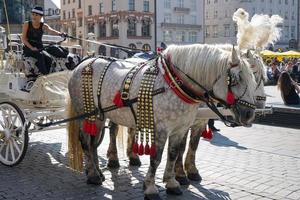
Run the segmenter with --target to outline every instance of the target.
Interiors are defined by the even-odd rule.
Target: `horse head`
[[[213,87],[213,92],[218,98],[226,101],[225,105],[230,108],[234,115],[235,121],[241,125],[246,126],[250,126],[255,116],[255,98],[256,83],[254,79],[253,74],[250,69],[250,66],[246,58],[240,57],[238,53],[233,46],[231,55],[231,59],[228,64],[227,68],[227,72],[223,76],[219,76]]]
[[[256,107],[261,109],[265,108],[266,98],[266,96],[264,88],[264,84],[267,79],[266,74],[266,67],[262,59],[256,51],[247,50],[247,53],[244,55],[248,62],[249,62],[251,69],[253,72],[257,85],[255,91],[255,93]]]

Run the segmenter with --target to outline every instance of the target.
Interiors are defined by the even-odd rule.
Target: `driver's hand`
[[[35,47],[32,47],[31,50],[34,51],[39,51],[39,49]]]
[[[60,34],[61,37],[65,38],[69,35],[68,34],[64,32]]]

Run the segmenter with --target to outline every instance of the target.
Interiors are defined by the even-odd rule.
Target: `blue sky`
[[[60,7],[60,0],[51,0],[59,7]]]

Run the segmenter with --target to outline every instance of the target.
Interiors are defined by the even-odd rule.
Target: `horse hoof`
[[[200,173],[190,173],[192,174],[188,174],[188,179],[194,181],[201,182],[202,181],[202,177],[198,174]]]
[[[135,166],[140,167],[141,166],[141,162],[139,158],[130,158],[129,165],[131,166]]]
[[[144,199],[145,200],[162,200],[159,195],[160,194],[145,194]]]
[[[115,169],[120,167],[120,165],[118,160],[109,160],[107,166],[110,168]]]
[[[182,177],[177,176],[177,177],[174,178],[181,184],[179,185],[189,185],[190,183],[190,182],[186,176]]]
[[[182,191],[181,191],[180,187],[175,187],[177,188],[168,188],[166,189],[166,193],[170,195],[178,195],[176,196],[181,195],[182,195]]]
[[[87,182],[87,184],[98,185],[102,185],[102,178],[98,176],[94,176],[92,177],[88,177]]]

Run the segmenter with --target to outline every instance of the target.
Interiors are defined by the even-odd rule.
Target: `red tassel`
[[[121,95],[120,91],[118,91],[113,100],[113,102],[118,108],[119,106],[119,108],[124,106],[123,101],[121,97]]]
[[[132,149],[134,154],[138,154],[138,145],[136,141],[133,145],[133,149]]]
[[[98,132],[97,129],[96,123],[94,122],[92,122],[88,120],[84,120],[83,125],[83,131],[87,134],[94,136],[96,136]]]
[[[226,101],[227,99],[227,104],[232,105],[234,103],[235,99],[234,95],[231,90],[228,90],[227,96]]]
[[[144,147],[142,143],[139,145],[138,153],[140,156],[144,155]]]
[[[96,136],[98,132],[97,131],[97,127],[95,122],[91,122],[93,123],[90,123],[90,131],[91,132],[87,133],[93,136]]]
[[[157,152],[156,149],[156,145],[153,143],[151,146],[150,151],[150,155],[152,158],[156,157]]]
[[[213,137],[213,133],[211,129],[209,127],[208,131],[206,128],[203,132],[202,130],[201,136],[205,139],[208,140],[211,140]]]
[[[148,143],[146,143],[145,148],[145,155],[150,155],[150,147]]]

